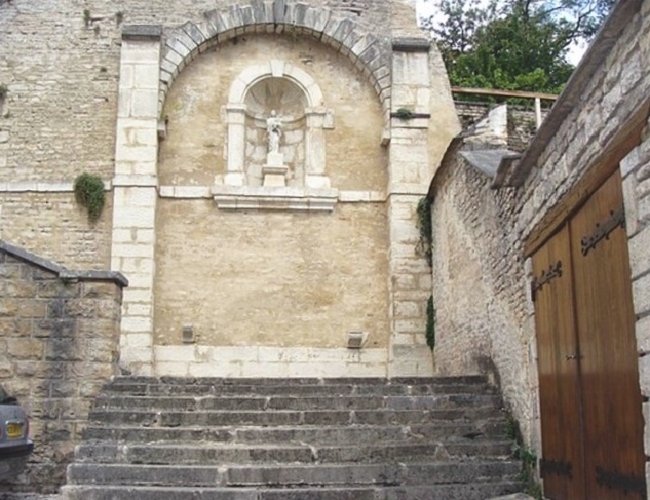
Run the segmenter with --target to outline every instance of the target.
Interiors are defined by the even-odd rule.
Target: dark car
[[[33,444],[29,436],[29,422],[27,416],[14,397],[10,396],[1,385],[0,388],[0,481],[14,478],[23,471],[29,457],[33,450]]]

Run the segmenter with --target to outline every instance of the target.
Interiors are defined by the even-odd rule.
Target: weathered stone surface
[[[314,380],[250,379],[232,384],[228,379],[135,378],[116,379],[96,401],[91,417],[95,422],[86,427],[84,444],[77,448],[75,463],[68,469],[68,484],[64,489],[64,497],[69,500],[82,497],[99,500],[108,492],[120,500],[137,490],[139,497],[157,494],[159,498],[185,498],[187,483],[208,498],[227,498],[231,495],[252,495],[256,498],[297,498],[317,499],[364,498],[366,487],[374,496],[408,498],[411,493],[432,498],[482,499],[489,495],[520,491],[516,478],[521,464],[505,458],[511,446],[502,439],[505,424],[493,399],[481,400],[483,391],[493,398],[483,378],[409,380],[329,379],[314,386]],[[393,393],[419,393],[408,400],[425,402],[419,410],[387,410],[375,394]],[[356,394],[363,390],[369,395],[345,399],[346,411],[318,410],[323,399],[331,406],[333,393],[340,389]],[[231,409],[217,412],[198,410],[191,405],[213,398],[237,402]],[[430,399],[439,397],[463,400],[453,412],[425,409]],[[272,403],[266,408],[255,412],[241,411],[239,403],[259,397]],[[187,397],[177,393],[201,394],[208,388],[214,393],[230,388],[228,396]],[[149,398],[144,412],[134,406],[143,393],[164,395]],[[295,419],[287,419],[295,406],[307,408]],[[123,404],[129,408],[125,412],[108,409]],[[155,410],[167,406],[175,407],[181,411]],[[452,394],[438,393],[439,388],[447,388]],[[336,415],[345,415],[344,421],[331,418]],[[284,394],[288,392],[297,394],[289,399]],[[202,420],[201,427],[190,424]],[[464,492],[456,498],[452,491]],[[445,455],[444,462],[434,458]],[[492,413],[479,413],[488,408]]]
[[[17,397],[30,416],[33,440],[38,444],[25,476],[16,484],[15,489],[51,491],[61,484],[74,445],[80,437],[74,429],[84,421],[89,411],[90,399],[96,395],[106,379],[115,373],[115,353],[117,349],[121,288],[125,282],[124,277],[115,273],[99,272],[74,272],[0,241],[0,254],[5,266],[14,266],[14,270],[4,283],[7,293],[0,295],[0,347],[3,353],[3,361],[0,365],[0,382],[9,392]],[[78,324],[83,317],[92,322],[92,335],[87,338]],[[113,318],[109,323],[98,319],[98,309],[114,312]]]

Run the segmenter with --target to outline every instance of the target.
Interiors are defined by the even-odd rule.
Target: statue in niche
[[[267,126],[268,140],[268,153],[279,153],[279,146],[280,140],[282,133],[282,122],[281,117],[278,117],[275,110],[272,110],[270,115],[266,122]]]

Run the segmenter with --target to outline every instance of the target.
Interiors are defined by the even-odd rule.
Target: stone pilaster
[[[425,342],[426,303],[431,291],[431,273],[425,258],[417,252],[419,233],[417,225],[417,205],[421,198],[426,195],[431,174],[428,151],[428,140],[430,83],[428,70],[429,44],[428,40],[416,38],[394,39],[392,64],[393,76],[391,111],[389,156],[389,187],[388,191],[390,236],[389,265],[389,310],[391,329],[388,372],[390,377],[409,376],[429,376],[434,373],[431,352]]]
[[[161,27],[156,26],[126,26],[123,31],[121,54],[115,161],[113,229],[111,255],[111,268],[128,276],[132,286],[125,290],[123,299],[120,343],[121,351],[120,364],[122,368],[141,375],[151,374],[153,369],[153,278],[154,274],[155,220],[157,175],[159,71]]]

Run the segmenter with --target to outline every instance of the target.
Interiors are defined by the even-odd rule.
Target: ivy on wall
[[[417,250],[426,260],[430,268],[432,267],[432,214],[431,210],[432,202],[431,197],[425,196],[419,202],[417,206],[417,225],[419,229],[420,236]],[[427,301],[426,312],[426,325],[425,336],[427,344],[432,351],[435,345],[435,311],[432,294]]]
[[[431,207],[432,201],[427,195],[419,201],[417,208],[417,223],[420,234],[420,238],[418,246],[418,250],[426,259],[429,267],[432,267],[432,228]]]

